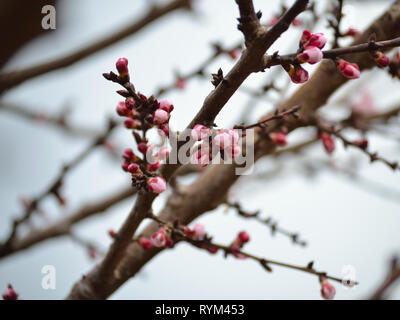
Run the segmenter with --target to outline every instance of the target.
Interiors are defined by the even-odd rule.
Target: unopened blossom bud
[[[149,147],[145,142],[140,142],[138,145],[138,149],[141,153],[146,154],[147,151]]]
[[[130,112],[130,111],[126,106],[125,102],[119,102],[116,109],[117,114],[121,116],[128,116]]]
[[[334,297],[336,293],[335,287],[331,284],[329,283],[327,279],[324,279],[321,283],[321,294],[324,299],[332,300]]]
[[[249,234],[245,231],[241,231],[238,235],[238,240],[242,243],[247,243],[250,239],[250,238]]]
[[[373,57],[376,63],[381,67],[385,67],[389,65],[389,61],[390,62],[388,57],[380,51],[376,51],[373,53]]]
[[[185,227],[184,225],[183,230],[185,234],[188,238],[192,238],[195,232],[193,232],[195,231],[186,226]]]
[[[122,165],[122,169],[127,172],[128,170],[128,168],[130,164],[128,161],[125,161]]]
[[[212,254],[216,254],[218,252],[219,248],[214,246],[210,246],[206,249]]]
[[[169,137],[169,128],[168,124],[164,124],[159,126],[159,131],[160,135],[166,135],[164,136]]]
[[[271,137],[272,142],[279,146],[285,146],[287,143],[286,134],[282,132],[275,133],[275,132],[270,134],[270,139]]]
[[[128,129],[135,129],[140,128],[141,124],[141,122],[137,120],[130,118],[129,118],[124,121],[124,126]]]
[[[303,44],[304,45],[310,38],[312,34],[313,33],[309,30],[304,30],[302,34],[301,41],[300,39],[301,44]]]
[[[147,180],[147,185],[149,189],[150,192],[157,194],[159,194],[165,191],[166,189],[166,181],[164,178],[160,177],[152,177]]]
[[[133,174],[138,172],[139,171],[139,167],[136,163],[132,163],[127,167],[127,171]]]
[[[292,23],[294,27],[295,26],[301,26],[303,23],[301,19],[297,18],[295,18]]]
[[[228,130],[221,130],[221,131],[217,133],[213,140],[214,144],[221,150],[232,146],[233,145],[238,143],[240,138],[238,131],[234,129],[230,129]]]
[[[308,74],[308,72],[299,65],[290,65],[287,71],[293,83],[303,83],[307,81],[309,77]]]
[[[193,159],[193,163],[197,164],[201,167],[206,167],[210,162],[210,151],[208,147],[204,146],[203,146],[199,149],[195,151],[192,157]]]
[[[159,102],[160,109],[161,109],[169,113],[173,112],[174,106],[169,100],[165,99],[164,99]]]
[[[179,89],[183,90],[185,88],[186,82],[184,78],[180,77],[179,76],[176,83],[176,87]]]
[[[193,228],[193,233],[194,231],[192,238],[196,240],[203,240],[206,234],[206,232],[204,226],[201,224],[196,224]]]
[[[227,154],[229,158],[234,159],[241,154],[242,149],[240,144],[234,144],[229,147],[225,148],[224,150]]]
[[[133,160],[135,157],[135,155],[132,149],[128,148],[126,149],[125,149],[123,154],[122,157],[126,160]]]
[[[9,284],[7,289],[3,294],[2,296],[4,300],[16,300],[18,299],[18,295],[10,284]]]
[[[323,33],[314,33],[316,34],[311,34],[308,39],[303,45],[304,47],[313,46],[318,47],[316,48],[322,49],[325,45],[327,41],[327,39],[324,35]],[[304,33],[303,34],[304,36]]]
[[[116,234],[114,230],[113,231],[112,229],[108,231],[108,233],[111,238],[115,238]]]
[[[313,64],[317,63],[321,61],[323,57],[323,54],[321,50],[317,47],[313,46],[308,46],[310,47],[305,48],[305,50],[297,55],[297,59],[300,63],[304,63],[309,62],[307,63]]]
[[[152,243],[153,246],[158,247],[163,247],[166,245],[167,241],[167,237],[165,228],[160,228],[159,230],[152,234],[152,235],[150,239]]]
[[[163,124],[167,122],[168,122],[170,116],[169,112],[166,111],[160,108],[158,108],[153,114],[153,118],[154,124],[161,125],[159,124]]]
[[[120,76],[123,77],[127,76],[129,72],[128,69],[128,60],[125,58],[119,58],[116,63],[116,67]]]
[[[126,108],[129,108],[127,109],[131,110],[135,107],[135,103],[136,104],[134,99],[131,97],[127,97],[129,98],[126,98],[125,102]]]
[[[360,32],[358,29],[354,28],[350,28],[342,35],[345,36],[349,36],[353,37],[357,36]]]
[[[272,26],[279,20],[279,16],[274,16],[268,21],[267,25],[269,26]]]
[[[323,132],[321,135],[321,139],[324,147],[327,153],[330,154],[335,150],[335,143],[329,133]]]
[[[163,160],[167,158],[170,152],[170,150],[165,146],[164,146],[160,148],[157,154],[157,158],[160,160]]]
[[[344,76],[349,79],[355,79],[360,77],[360,71],[357,64],[351,63],[342,59],[339,59],[338,63],[338,67],[341,72],[343,75]]]
[[[234,49],[233,49],[229,51],[228,52],[228,53],[231,58],[232,59],[234,60],[238,58],[240,54],[241,50],[238,48]]]
[[[152,249],[153,248],[153,244],[151,240],[144,237],[140,237],[138,241],[142,248],[147,251]]]
[[[157,170],[160,167],[161,163],[162,162],[158,161],[154,163],[153,163],[148,166],[148,170],[152,172]]]
[[[241,249],[239,245],[235,244],[231,246],[231,249],[233,256],[239,259],[247,259],[247,256],[243,255],[244,254],[239,253],[240,249]]]
[[[198,124],[196,125],[195,125],[191,132],[192,139],[193,138],[195,141],[199,141],[203,140],[209,136],[211,132],[211,129],[203,125],[199,124]]]

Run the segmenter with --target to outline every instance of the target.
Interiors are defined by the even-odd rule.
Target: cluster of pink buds
[[[233,255],[237,258],[242,259],[246,259],[247,257],[242,254],[239,253],[239,252],[244,245],[245,244],[250,241],[250,237],[248,233],[245,231],[240,231],[236,238],[231,245],[231,251]]]
[[[342,59],[338,59],[337,58],[336,63],[339,69],[343,76],[349,79],[356,79],[360,77],[360,71],[358,65],[354,63],[351,63]]]
[[[335,287],[325,278],[321,280],[321,294],[324,299],[331,300],[333,299],[336,293]]]
[[[330,134],[326,132],[322,132],[320,136],[320,138],[326,151],[328,154],[332,154],[335,149],[335,143]]]
[[[18,295],[11,285],[12,284],[9,284],[7,290],[3,293],[2,298],[5,300],[18,300]]]
[[[150,145],[145,137],[145,132],[154,127],[158,128],[158,133],[164,137],[169,137],[169,124],[170,114],[174,108],[173,104],[169,101],[165,99],[159,101],[152,96],[148,97],[140,93],[136,93],[133,84],[129,87],[126,83],[124,86],[131,89],[126,91],[122,90],[118,93],[126,97],[125,101],[119,102],[116,109],[118,115],[127,119],[123,122],[127,129],[131,130],[137,144],[138,150],[144,156],[140,157],[134,153],[132,149],[126,149],[123,154],[124,162],[122,165],[123,170],[132,174],[132,185],[138,188],[145,188],[149,191],[158,194],[166,190],[166,183],[165,179],[154,174],[160,166],[162,161],[168,156],[169,151],[166,147],[162,147],[156,154],[153,154],[154,147]],[[125,57],[117,60],[116,67],[119,73],[119,79],[129,81],[128,61]],[[142,131],[144,135],[140,135],[138,131]],[[108,74],[106,78],[111,78]]]
[[[212,144],[218,149],[223,159],[226,156],[232,159],[236,158],[241,152],[240,135],[238,130],[234,129],[226,129],[218,130],[214,136],[211,136],[212,130],[204,125],[198,124],[194,126],[191,132],[191,135],[194,141],[204,141],[194,153],[193,158],[194,162],[200,166],[203,167],[207,166],[213,158],[212,151]]]

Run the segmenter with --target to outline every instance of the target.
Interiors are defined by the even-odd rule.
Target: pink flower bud
[[[312,34],[313,33],[309,30],[304,30],[300,41],[303,45],[309,40]]]
[[[186,82],[184,78],[180,77],[179,76],[176,83],[176,87],[179,89],[183,90],[185,88]]]
[[[250,238],[249,234],[245,231],[241,231],[238,235],[238,240],[242,243],[247,243],[250,239]]]
[[[303,45],[304,47],[313,46],[318,47],[316,48],[322,49],[325,45],[327,41],[327,39],[324,35],[323,33],[314,33],[316,34],[311,34],[308,39]],[[304,36],[304,33],[303,34]]]
[[[18,299],[18,295],[12,287],[11,285],[8,285],[8,289],[4,292],[2,296],[4,300],[16,300]]]
[[[347,31],[342,35],[346,37],[346,36],[350,36],[353,37],[357,36],[360,32],[358,29],[354,28],[349,28],[348,31]]]
[[[328,133],[324,132],[323,132],[320,137],[322,141],[324,147],[327,153],[330,154],[335,150],[335,145],[334,141]]]
[[[301,53],[297,55],[297,58],[300,63],[304,63],[307,62],[311,64],[313,64],[317,63],[321,61],[323,57],[323,53],[322,52],[318,47],[310,46],[309,46]]]
[[[290,65],[289,68],[288,73],[293,83],[303,83],[307,81],[309,77],[308,74],[308,72],[299,65]]]
[[[235,244],[231,246],[231,249],[233,256],[239,259],[247,259],[247,256],[243,255],[244,254],[239,253],[240,249],[241,249],[239,245]]]
[[[166,181],[164,178],[160,177],[152,177],[147,180],[147,185],[149,189],[150,192],[157,194],[159,194],[165,191],[166,189]]]
[[[125,58],[119,58],[116,63],[116,67],[118,71],[120,76],[123,77],[127,76],[129,72],[128,69],[128,60]]]
[[[126,108],[129,108],[127,109],[131,110],[135,107],[135,103],[136,104],[134,99],[131,97],[127,97],[129,98],[126,98],[125,102]]]
[[[141,124],[141,122],[137,120],[130,118],[129,118],[124,121],[124,126],[128,129],[135,129],[140,128]]]
[[[157,154],[157,158],[160,160],[163,160],[167,158],[170,152],[170,150],[165,146],[164,146],[160,148]]]
[[[240,137],[238,131],[233,129],[228,129],[230,130],[222,130],[217,133],[213,140],[214,144],[221,150],[231,147],[239,142]]]
[[[135,155],[132,149],[128,148],[126,150],[125,148],[123,155],[122,155],[124,159],[129,161],[134,159],[135,157]]]
[[[147,251],[151,250],[153,247],[153,242],[151,240],[144,237],[140,237],[138,241],[142,248]]]
[[[125,102],[119,102],[116,109],[117,114],[121,116],[128,116],[130,112],[130,111],[126,106]]]
[[[295,18],[292,23],[294,27],[295,26],[301,26],[303,23],[301,19],[297,18]]]
[[[274,16],[268,21],[267,25],[269,26],[272,26],[279,20],[279,16]]]
[[[164,124],[159,126],[159,131],[160,135],[165,135],[167,138],[169,135],[169,128],[168,124]]]
[[[286,135],[285,133],[280,132],[278,133],[272,133],[271,132],[270,137],[273,142],[279,146],[285,146],[287,144]]]
[[[231,146],[224,149],[224,150],[229,158],[234,159],[240,154],[242,150],[241,145],[237,144],[235,144]]]
[[[228,53],[231,58],[232,59],[234,60],[238,58],[240,54],[241,50],[237,48],[236,49],[230,50]]]
[[[122,165],[122,169],[127,172],[128,170],[128,168],[130,164],[129,162],[125,161]]]
[[[375,51],[373,55],[375,62],[381,67],[385,67],[389,65],[389,58],[380,51]]]
[[[206,167],[210,162],[210,150],[207,145],[202,145],[200,148],[193,153],[192,160],[194,164],[198,164],[201,167]]]
[[[161,109],[169,113],[173,112],[174,106],[169,100],[165,99],[164,99],[159,102],[160,109]]]
[[[360,77],[360,71],[357,64],[354,64],[349,62],[342,59],[339,59],[338,64],[339,69],[343,75],[344,76],[349,79],[355,79]]]
[[[216,254],[218,252],[219,248],[214,246],[210,246],[206,249],[212,254]]]
[[[196,125],[195,125],[191,132],[192,139],[193,138],[195,141],[199,141],[203,140],[209,136],[212,130],[203,125],[199,124],[198,124]]]
[[[152,172],[157,170],[160,167],[161,163],[162,162],[158,161],[154,163],[153,163],[148,166],[148,170]]]
[[[362,139],[360,140],[356,140],[353,142],[354,144],[362,149],[366,149],[368,146],[368,140],[366,139]]]
[[[160,228],[159,230],[152,234],[152,235],[150,239],[153,246],[158,247],[163,247],[166,245],[167,241],[166,231],[165,228]]]
[[[133,163],[129,164],[129,165],[127,169],[127,171],[133,174],[134,173],[138,172],[139,168],[139,167],[136,163]]]
[[[153,117],[154,123],[158,125],[163,124],[167,122],[168,122],[170,115],[168,112],[160,108],[153,113]]]
[[[116,234],[114,230],[110,229],[108,232],[108,233],[111,238],[115,238]]]
[[[321,282],[321,294],[324,299],[328,299],[329,300],[333,299],[336,293],[335,287],[329,283],[327,279],[326,279]]]
[[[138,149],[141,153],[146,154],[147,151],[149,147],[145,142],[140,142],[138,145]]]
[[[194,232],[192,237],[193,237],[194,240],[203,240],[206,234],[206,232],[204,226],[201,224],[196,224],[193,229]]]
[[[351,106],[352,116],[357,117],[373,116],[376,112],[376,108],[375,104],[374,99],[370,92],[366,90],[362,90],[356,95],[355,95],[351,102]]]

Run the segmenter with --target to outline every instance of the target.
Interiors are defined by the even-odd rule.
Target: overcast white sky
[[[286,229],[299,232],[310,244],[305,248],[292,245],[288,239],[279,235],[272,237],[265,226],[224,213],[223,207],[198,219],[218,242],[229,243],[240,230],[247,229],[252,239],[245,249],[260,256],[303,265],[315,259],[315,267],[341,277],[344,266],[354,266],[360,286],[349,290],[336,284],[338,299],[356,299],[366,297],[383,278],[389,258],[399,251],[400,195],[399,176],[380,163],[369,165],[368,159],[357,151],[338,149],[330,160],[318,144],[303,157],[279,159],[279,164],[287,167],[285,173],[271,180],[245,176],[232,191],[233,199],[239,199],[245,208],[262,210],[264,216],[272,216]],[[101,74],[113,69],[117,57],[128,57],[134,85],[145,94],[151,94],[157,87],[172,82],[174,70],[190,71],[209,55],[211,42],[218,40],[227,45],[235,44],[242,37],[236,28],[237,8],[233,0],[198,0],[195,14],[177,12],[153,24],[137,35],[126,39],[66,69],[53,72],[27,82],[4,95],[4,101],[24,104],[35,110],[54,113],[67,103],[73,106],[71,118],[75,123],[102,129],[107,115],[113,112],[119,99],[115,92],[116,86],[104,80]],[[320,299],[319,282],[314,276],[274,266],[274,273],[267,273],[254,262],[209,255],[182,243],[176,249],[164,252],[151,261],[135,278],[127,282],[112,298],[123,299]],[[37,125],[5,113],[0,113],[0,144],[2,152],[0,159],[0,200],[2,207],[0,218],[0,235],[5,235],[9,229],[11,218],[21,213],[18,197],[34,195],[44,189],[57,174],[63,161],[71,159],[88,144],[89,140],[72,138],[53,128]],[[24,47],[5,69],[10,70],[46,60],[71,51],[108,33],[139,16],[147,1],[119,1],[72,0],[59,3],[57,7],[58,29]],[[10,281],[23,299],[62,299],[67,295],[73,283],[94,266],[82,248],[67,237],[44,243],[0,261],[0,289]],[[120,170],[119,163],[99,149],[67,178],[64,188],[69,206],[61,213],[51,198],[44,205],[51,219],[67,214],[88,200],[95,200],[129,182],[129,177]],[[166,96],[176,105],[170,122],[174,128],[181,129],[188,123],[212,87],[206,80],[192,80],[184,91],[172,92]],[[134,202],[130,200],[80,224],[74,230],[81,236],[94,241],[105,249],[109,244],[107,229],[119,227]],[[361,176],[388,187],[395,195],[390,198],[366,190],[365,186],[339,173],[323,172],[309,180],[301,172],[304,164],[331,161],[343,165],[356,158]],[[378,108],[385,109],[399,101],[399,82],[382,73],[366,72],[361,80],[374,96]],[[377,1],[357,5],[352,2],[346,6],[347,17],[343,24],[362,28],[385,10],[391,1]],[[218,126],[228,126],[238,119],[249,99],[246,94],[237,92],[217,118]],[[371,147],[391,159],[399,159],[399,146],[380,135],[371,135]],[[284,52],[296,47],[301,29],[296,29],[283,35],[270,51],[278,49]],[[57,290],[43,290],[41,268],[45,265],[55,265],[57,274]],[[275,95],[249,107],[250,119],[254,119],[272,108]],[[256,8],[262,10],[264,21],[277,11],[279,1],[254,0]],[[112,138],[123,148],[134,144],[128,132],[120,129]],[[226,73],[234,62],[223,56],[207,70],[214,73],[220,66]],[[256,165],[256,174],[274,169],[277,162],[267,158]],[[254,88],[265,80],[267,74],[255,74],[245,83]],[[345,113],[333,103],[325,111],[328,115],[337,116]],[[311,132],[303,130],[288,137],[291,144]],[[156,200],[154,211],[159,211],[166,195]],[[354,82],[340,92],[355,92]],[[393,292],[392,298],[400,298],[400,287]],[[315,30],[323,32],[326,26],[324,21]],[[35,222],[38,227],[46,222],[38,218]],[[292,84],[289,92],[298,87]],[[327,1],[318,1],[321,6]]]

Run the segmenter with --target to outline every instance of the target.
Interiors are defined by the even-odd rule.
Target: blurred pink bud
[[[213,140],[214,144],[221,150],[232,146],[238,143],[240,138],[238,131],[234,129],[230,129],[228,130],[222,130],[217,133]]]
[[[180,77],[179,76],[176,82],[176,86],[177,88],[182,90],[183,89],[185,88],[186,82],[184,78]]]
[[[354,144],[362,149],[366,149],[368,146],[368,140],[366,139],[362,139],[360,140],[356,140],[353,142]]]
[[[203,240],[206,234],[206,232],[204,226],[201,224],[196,224],[193,228],[193,232],[194,232],[192,237],[196,240]]]
[[[128,60],[125,58],[119,58],[116,63],[116,67],[118,71],[120,76],[123,77],[127,75],[128,75]]]
[[[329,283],[327,279],[326,279],[321,282],[321,294],[324,299],[328,299],[329,300],[333,299],[336,293],[335,287]]]
[[[191,132],[192,139],[193,138],[195,141],[199,141],[203,140],[209,136],[211,132],[211,129],[203,125],[199,124],[198,124],[196,125],[195,125]]]
[[[135,103],[136,104],[134,99],[131,97],[127,97],[129,98],[126,98],[125,102],[126,108],[129,108],[127,109],[131,110],[135,107]]]
[[[167,241],[166,231],[165,228],[160,228],[159,230],[152,234],[152,235],[150,239],[153,246],[158,247],[163,247],[166,245]]]
[[[296,56],[299,62],[304,63],[309,62],[307,63],[313,64],[317,63],[321,61],[323,57],[323,54],[321,50],[317,47],[313,46],[308,46],[310,47],[306,47],[304,51]]]
[[[312,34],[313,33],[309,30],[304,30],[302,34],[302,36],[300,42],[304,45],[310,38]]]
[[[119,102],[116,109],[117,114],[121,116],[128,116],[130,112],[130,111],[126,106],[125,102]]]
[[[169,135],[169,128],[168,124],[164,124],[159,126],[159,132],[161,136],[162,134],[166,136],[167,138]]]
[[[206,249],[212,254],[216,254],[218,252],[219,248],[214,246],[210,246]]]
[[[330,154],[335,150],[335,143],[329,133],[323,132],[320,137],[322,141],[324,147],[327,153]]]
[[[354,64],[349,62],[342,59],[339,59],[338,64],[339,69],[343,75],[344,76],[349,79],[355,79],[360,77],[360,71],[357,64]]]
[[[370,92],[366,90],[362,90],[361,92],[354,97],[351,103],[351,107],[352,113],[353,116],[358,117],[371,116],[376,113],[376,109],[374,99]]]
[[[149,147],[145,142],[140,142],[138,145],[138,149],[141,153],[146,154],[147,151]]]
[[[301,26],[303,23],[301,19],[297,18],[295,18],[292,23],[294,27],[295,26]]]
[[[18,295],[12,287],[11,285],[8,285],[8,287],[6,291],[4,292],[2,296],[4,300],[18,300]]]
[[[166,181],[164,178],[160,177],[152,177],[147,180],[147,184],[150,192],[157,194],[159,194],[165,191],[166,189]]]
[[[134,173],[138,172],[139,168],[139,167],[136,163],[132,163],[127,167],[127,171],[133,174]]]
[[[247,243],[250,239],[250,238],[249,234],[245,231],[241,231],[238,235],[238,240],[242,243]]]
[[[208,147],[206,146],[201,146],[200,149],[196,150],[193,155],[193,163],[197,164],[201,167],[206,167],[210,162],[210,151]]]
[[[231,58],[232,59],[234,60],[238,58],[241,52],[242,51],[238,48],[234,48],[236,49],[233,49],[229,51],[228,52],[228,53]]]
[[[345,36],[349,36],[353,37],[357,36],[360,32],[358,29],[354,28],[349,28],[348,31],[347,31],[342,35]]]
[[[124,121],[124,126],[128,129],[135,129],[140,128],[141,124],[141,122],[137,120],[130,118],[129,118]]]
[[[273,142],[274,143],[279,146],[285,146],[287,144],[286,135],[285,133],[279,132],[277,133],[272,133],[271,132],[270,137]]]
[[[153,113],[153,119],[154,123],[158,125],[163,124],[167,122],[168,122],[170,115],[168,112],[160,108]]]
[[[164,146],[160,148],[157,154],[157,158],[160,160],[163,160],[167,158],[170,152],[170,150],[165,146]]]
[[[161,109],[169,113],[173,112],[174,106],[169,100],[165,99],[164,99],[159,102],[160,109]]]
[[[152,172],[157,170],[160,167],[161,163],[162,162],[158,161],[154,163],[148,165],[148,170]]]
[[[316,48],[322,49],[325,45],[327,41],[327,39],[324,35],[323,33],[316,33],[310,35],[303,45],[304,47],[313,46],[318,47]],[[303,31],[303,35],[304,37],[304,33]],[[303,37],[302,38],[303,40]]]
[[[126,150],[125,148],[123,155],[122,155],[125,160],[133,160],[135,156],[135,155],[132,149],[128,148]]]
[[[126,161],[122,164],[122,169],[127,172],[128,170],[128,168],[130,164],[130,162]]]
[[[139,243],[143,249],[147,251],[152,249],[153,247],[153,242],[151,240],[144,237],[140,237],[138,241],[139,241]]]
[[[389,65],[389,58],[380,51],[376,51],[373,55],[375,62],[381,67],[385,67]]]
[[[274,16],[268,21],[267,25],[269,26],[272,26],[279,20],[279,16]]]
[[[237,157],[240,153],[241,154],[242,149],[240,144],[234,144],[224,149],[224,150],[227,154],[229,158],[233,159]]]
[[[288,73],[293,83],[303,83],[307,81],[309,77],[308,74],[308,72],[299,65],[290,65]]]
[[[111,238],[115,238],[116,234],[114,230],[110,229],[108,232],[108,233]]]

